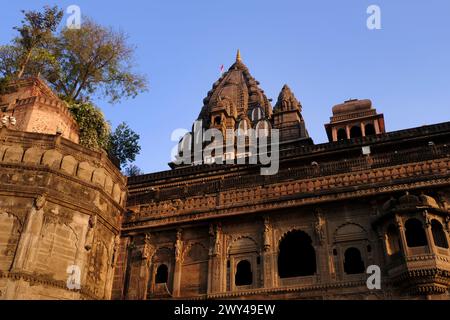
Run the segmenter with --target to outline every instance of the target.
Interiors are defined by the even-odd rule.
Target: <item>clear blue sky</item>
[[[79,1],[37,1],[15,0],[3,3],[0,15],[0,43],[7,43],[16,32],[11,28],[20,22],[22,9],[37,9],[46,4],[56,4],[65,8],[72,3],[81,6],[82,14],[92,17],[100,23],[124,30],[130,37],[130,42],[136,45],[136,70],[148,75],[150,90],[136,98],[111,106],[105,101],[96,101],[113,125],[125,120],[141,137],[142,150],[135,163],[146,172],[165,170],[170,159],[170,151],[175,144],[169,137],[175,128],[190,128],[202,106],[202,100],[218,77],[221,63],[227,68],[234,62],[236,49],[240,48],[243,60],[268,96],[275,101],[284,83],[289,85],[303,105],[303,114],[310,134],[316,143],[326,142],[326,136],[323,124],[329,120],[332,106],[350,98],[370,98],[379,112],[384,113],[388,131],[441,122],[450,121],[450,0],[413,0],[367,0],[264,1],[260,0],[220,1],[205,0],[175,1]],[[382,24],[382,30],[368,30],[366,26],[367,7],[372,4],[380,5]]]

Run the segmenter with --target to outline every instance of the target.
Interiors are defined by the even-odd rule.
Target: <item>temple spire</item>
[[[238,48],[236,58],[236,62],[242,62],[240,51]]]

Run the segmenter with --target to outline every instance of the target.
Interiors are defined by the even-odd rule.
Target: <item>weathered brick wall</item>
[[[79,142],[79,129],[77,124],[71,114],[66,103],[60,100],[40,78],[28,78],[10,83],[6,89],[6,94],[0,96],[0,117],[6,116],[14,116],[16,120],[16,125],[9,127],[21,131],[52,134],[60,132],[63,137],[77,143]]]

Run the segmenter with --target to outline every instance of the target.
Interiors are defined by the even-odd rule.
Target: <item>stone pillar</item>
[[[397,228],[398,226],[400,236],[401,244],[401,246],[403,250],[403,254],[404,256],[408,256],[409,254],[409,250],[407,244],[404,227],[400,217],[398,216],[396,216]]]
[[[110,259],[110,264],[108,264],[107,278],[105,288],[106,296],[105,294],[105,299],[109,300],[111,299],[113,283],[114,279],[114,272],[117,260],[117,257],[119,253],[120,243],[120,237],[117,233],[112,239],[111,244],[109,249],[112,253]]]
[[[423,213],[425,223],[424,226],[427,240],[428,244],[429,251],[430,253],[434,253],[436,252],[436,248],[434,243],[434,239],[432,234],[431,223],[430,219],[428,215],[428,212],[425,210]]]
[[[223,242],[221,224],[216,224],[215,226],[211,223],[209,232],[210,236],[210,246],[209,261],[208,284],[208,293],[215,293],[223,291],[223,279],[222,275],[223,271],[222,254],[222,246]]]
[[[381,133],[378,120],[374,120],[374,124],[375,132],[376,134],[380,134]]]
[[[350,139],[350,128],[347,124],[346,126],[345,130],[346,128],[347,139]]]
[[[273,234],[273,229],[268,216],[264,217],[263,250],[262,258],[263,268],[263,284],[264,288],[270,288],[274,287],[274,280],[276,276],[274,266],[274,255]]]
[[[364,137],[366,136],[365,131],[365,126],[363,122],[361,122],[360,125],[361,130],[363,138]]]
[[[182,258],[183,243],[181,238],[182,236],[182,231],[183,230],[179,229],[177,231],[175,245],[174,244],[175,252],[175,264],[174,268],[173,285],[173,296],[175,297],[179,297],[180,295],[181,271],[182,272]]]
[[[336,127],[333,127],[332,130],[332,141],[337,141],[337,131]]]
[[[445,219],[444,226],[445,233],[447,241],[447,245],[448,243],[450,246],[450,218],[448,215]]]
[[[43,225],[43,215],[44,213],[43,208],[46,203],[46,195],[44,194],[39,196],[35,199],[32,207],[26,218],[24,225],[18,244],[17,250],[12,267],[12,271],[26,270],[31,272],[32,264],[34,263],[34,259],[37,253],[38,242],[39,242],[41,230]]]
[[[149,275],[149,265],[155,251],[154,247],[150,242],[150,234],[148,233],[144,235],[143,243],[137,247],[136,243],[136,239],[133,239],[128,246],[128,253],[126,277],[126,291],[124,294],[126,300],[132,300],[145,299],[147,295]]]
[[[326,227],[326,222],[323,214],[320,209],[315,209],[315,216],[316,220],[314,224],[315,236],[316,234],[317,242],[316,250],[318,259],[317,269],[317,273],[320,278],[320,282],[326,282],[330,280],[332,271],[330,264],[329,257],[328,259],[329,250],[327,242]]]
[[[154,246],[151,243],[151,233],[146,233],[144,237],[144,245],[142,251],[141,278],[143,282],[143,291],[141,295],[143,300],[147,299],[148,287],[149,281],[152,275],[150,272],[150,267],[153,256],[156,250]]]

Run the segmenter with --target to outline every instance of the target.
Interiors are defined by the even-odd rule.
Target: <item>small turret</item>
[[[280,140],[284,141],[310,138],[306,129],[304,120],[301,114],[302,108],[301,104],[296,98],[288,86],[284,85],[278,97],[278,100],[273,111],[273,123],[275,128],[280,130]]]

